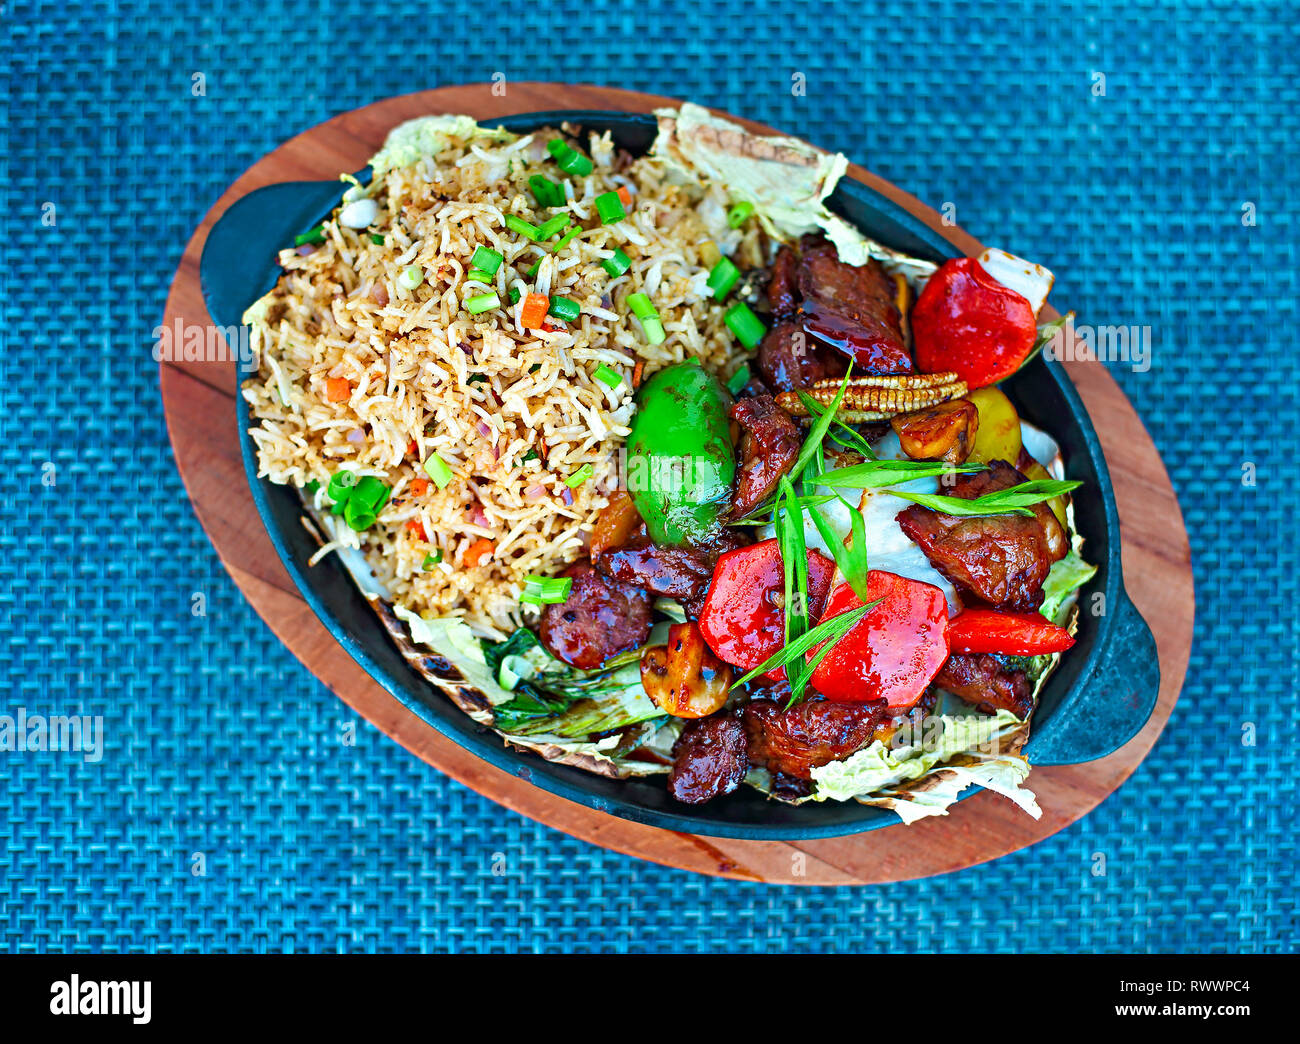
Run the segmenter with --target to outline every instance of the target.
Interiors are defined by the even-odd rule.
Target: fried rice
[[[378,213],[364,229],[346,227],[337,211],[324,223],[322,243],[281,253],[282,278],[249,318],[259,366],[242,390],[252,412],[260,476],[304,489],[325,542],[318,557],[342,546],[359,550],[392,601],[415,614],[462,618],[480,637],[501,638],[536,618],[534,608],[519,603],[525,575],[550,575],[584,554],[589,532],[620,478],[620,454],[634,410],[634,380],[691,357],[724,377],[738,368],[742,354],[705,282],[717,256],[717,217],[727,202],[718,194],[674,184],[660,159],[617,153],[607,134],[583,141],[595,166],[590,176],[560,178],[544,147],[558,132],[541,131],[526,136],[450,137],[438,154],[386,172],[366,189],[354,188],[348,197],[373,197]],[[359,534],[329,514],[325,488],[339,470],[380,479],[392,490],[374,525]],[[506,229],[507,214],[539,225],[557,211],[538,206],[528,182],[536,174],[557,179],[567,193],[564,209],[582,229],[559,253]],[[582,311],[572,323],[549,317],[546,330],[524,329],[519,316],[528,292],[570,298]],[[650,346],[625,300],[635,292],[647,293],[658,309],[667,339]],[[757,226],[726,246],[742,267],[761,266],[772,246]],[[605,225],[596,214],[595,197],[624,188],[632,202],[625,220]],[[488,284],[469,278],[470,258],[481,244],[505,259]],[[435,453],[453,474],[444,488],[428,482],[420,463]],[[474,316],[463,307],[467,299],[495,290],[502,306]],[[619,248],[632,262],[626,273],[612,279],[600,265]],[[409,290],[400,277],[414,265],[423,277]]]

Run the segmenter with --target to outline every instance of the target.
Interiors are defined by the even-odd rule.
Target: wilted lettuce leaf
[[[1043,584],[1044,600],[1040,610],[1043,616],[1057,623],[1063,623],[1058,618],[1069,595],[1089,581],[1096,574],[1098,567],[1084,561],[1076,549],[1072,549],[1065,557],[1053,563]]]
[[[1012,752],[1028,727],[1007,710],[992,716],[974,714],[930,716],[922,727],[900,744],[898,735],[889,745],[878,741],[844,760],[812,769],[815,786],[814,800],[856,800],[893,809],[906,823],[930,815],[943,814],[964,788],[976,783],[1006,795],[1036,818],[1041,814],[1032,793],[1021,786],[1030,769],[1024,758]]]

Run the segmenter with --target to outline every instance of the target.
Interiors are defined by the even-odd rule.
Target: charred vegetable
[[[920,460],[940,460],[953,464],[964,463],[974,446],[979,426],[979,413],[975,405],[967,399],[958,399],[890,419],[891,425],[899,438],[902,449],[910,458]]]
[[[723,708],[732,680],[732,668],[717,658],[705,642],[699,627],[695,623],[687,622],[671,626],[667,645],[646,647],[641,656],[641,675],[643,688],[656,705],[670,715],[683,718],[703,718]]]

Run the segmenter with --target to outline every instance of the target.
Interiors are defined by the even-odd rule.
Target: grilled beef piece
[[[744,518],[772,493],[781,477],[788,472],[798,457],[803,443],[803,433],[789,414],[778,406],[770,395],[738,400],[730,410],[730,416],[744,430],[739,445],[739,464],[737,487],[731,518]]]
[[[600,573],[613,580],[641,588],[653,595],[676,599],[686,602],[703,601],[719,555],[749,542],[744,533],[729,529],[721,529],[710,543],[703,545],[672,547],[653,545],[643,523],[622,546],[606,549],[598,558],[596,566]]]
[[[1001,709],[1009,710],[1021,719],[1027,717],[1032,707],[1032,688],[1026,672],[1009,666],[1005,658],[992,654],[966,654],[954,653],[947,660],[934,680],[935,684],[977,707],[981,712],[992,714]]]
[[[798,308],[798,260],[794,251],[788,245],[778,252],[773,265],[767,291],[768,302],[774,315],[783,319],[792,317]]]
[[[617,653],[636,648],[644,642],[650,632],[652,599],[649,593],[635,586],[606,578],[596,571],[589,562],[581,561],[570,566],[560,575],[573,578],[571,592],[565,602],[546,606],[542,614],[539,629],[540,639],[549,651],[564,662],[583,669],[595,669]]]
[[[745,733],[736,712],[721,712],[692,722],[684,728],[673,748],[674,762],[668,778],[668,791],[677,800],[690,804],[699,804],[736,790],[748,770]]]
[[[800,310],[804,329],[854,358],[855,372],[870,374],[909,374],[914,372],[913,362],[906,346],[897,299],[898,285],[877,260],[869,259],[865,265],[853,266],[840,262],[835,246],[822,237],[804,236],[798,278],[802,299]]]
[[[1059,522],[1044,503],[1033,507],[1034,516],[1006,515],[960,518],[915,505],[900,512],[895,518],[906,535],[920,546],[932,565],[959,588],[964,598],[1011,611],[1034,612],[1043,602],[1042,584],[1053,561],[1063,558],[1069,545]],[[988,471],[961,477],[946,494],[969,499],[1024,482],[1026,477],[1003,461],[992,462]]]
[[[772,771],[803,779],[811,779],[811,769],[846,757],[870,743],[877,730],[889,717],[885,700],[862,703],[844,703],[821,700],[806,701],[788,710],[774,700],[758,699],[748,704],[742,711],[749,761]]]
[[[796,320],[786,320],[776,324],[765,336],[759,346],[757,364],[766,385],[775,393],[805,388],[818,380],[842,376],[847,368],[847,357],[806,333]]]

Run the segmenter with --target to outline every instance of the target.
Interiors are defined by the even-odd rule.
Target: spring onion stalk
[[[423,468],[427,476],[441,489],[445,488],[452,479],[453,475],[448,465],[436,454],[431,453],[423,463]]]
[[[471,268],[481,270],[491,275],[495,275],[503,262],[503,254],[479,244],[471,257]]]
[[[629,269],[631,262],[627,255],[620,249],[615,248],[612,256],[601,261],[602,266],[611,278],[616,278],[624,273]]]
[[[570,489],[574,489],[580,486],[590,479],[594,473],[593,467],[590,463],[586,463],[579,468],[566,480],[566,484]]]
[[[616,223],[626,218],[626,213],[622,201],[617,192],[611,191],[597,196],[595,200],[596,209],[602,223],[607,225]]]
[[[752,202],[742,201],[732,206],[728,213],[727,218],[729,227],[733,229],[737,229],[746,222],[753,212],[754,206]]]
[[[397,281],[400,286],[408,290],[415,290],[424,280],[424,271],[417,265],[407,266],[398,276]]]
[[[501,303],[499,295],[494,291],[466,299],[464,303],[467,311],[474,315],[499,307]]]
[[[537,238],[540,243],[548,240],[568,227],[572,219],[568,213],[562,213],[554,216],[542,224],[537,231]]]
[[[489,285],[493,282],[494,278],[493,274],[478,268],[470,268],[466,273],[466,280],[480,282]]]
[[[508,291],[508,297],[511,305],[517,304],[521,297],[521,293],[518,287],[511,286]]]
[[[740,272],[736,265],[729,259],[724,257],[713,267],[706,283],[712,291],[715,301],[722,301],[740,279]]]
[[[584,229],[579,225],[574,225],[571,229],[562,236],[551,248],[553,253],[559,253],[569,245],[569,243],[581,233]]]
[[[433,552],[426,554],[421,568],[426,571],[429,570],[442,561],[442,552],[440,548]]]
[[[765,327],[744,302],[738,302],[724,313],[724,321],[744,346],[749,349],[756,348],[767,332]]]
[[[751,377],[751,372],[748,363],[744,363],[726,382],[726,386],[728,390],[733,396],[738,394],[748,383]]]
[[[623,378],[609,366],[601,363],[596,369],[593,374],[596,379],[611,389],[619,387],[623,382]]]
[[[323,223],[303,233],[296,236],[294,242],[294,246],[302,246],[308,244],[317,244],[323,242],[325,238],[324,228]]]
[[[580,314],[581,308],[577,301],[561,296],[553,296],[550,300],[549,314],[567,322],[575,321]]]
[[[662,323],[658,317],[650,317],[641,320],[642,329],[648,344],[655,345],[663,343],[667,337]]]
[[[354,473],[347,470],[340,470],[330,477],[327,487],[327,494],[335,503],[346,501],[357,484],[357,479]]]
[[[525,579],[525,588],[520,597],[521,602],[537,605],[548,604],[562,604],[568,599],[573,583],[572,577],[548,578],[529,574]]]
[[[511,213],[505,216],[505,223],[508,229],[534,242],[539,242],[541,238],[539,227]]]
[[[529,185],[539,205],[545,207],[558,207],[564,205],[565,195],[561,186],[542,175],[534,175],[529,178]]]
[[[644,293],[639,292],[628,295],[627,303],[633,314],[639,319],[658,317],[658,312],[650,298]]]
[[[548,151],[556,161],[561,170],[569,174],[580,177],[584,177],[591,174],[594,168],[592,161],[575,150],[562,140],[557,138],[547,144]]]

